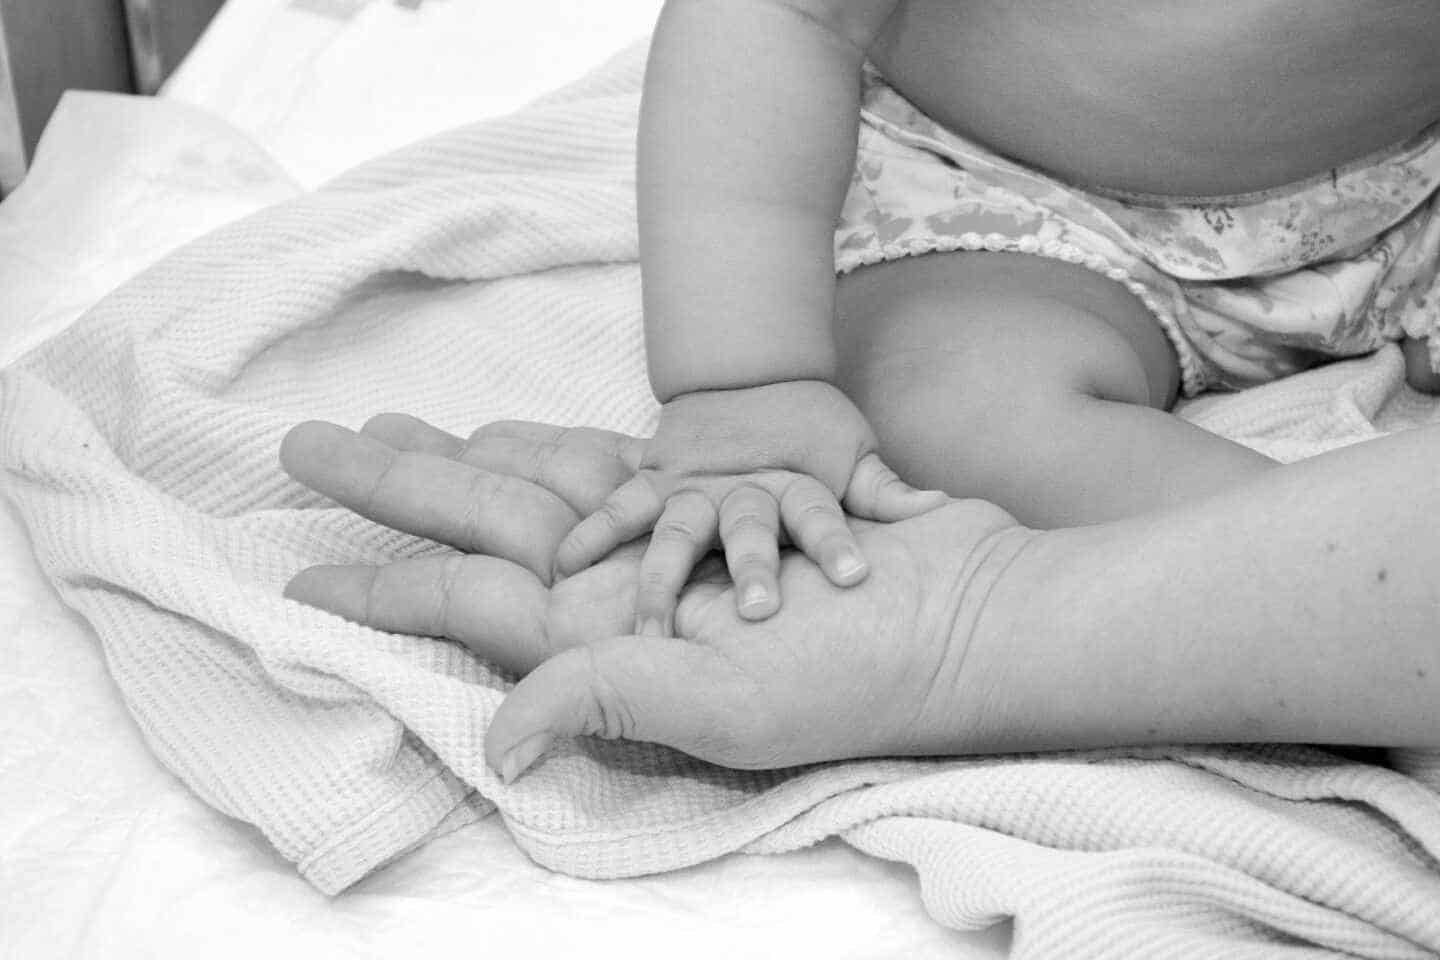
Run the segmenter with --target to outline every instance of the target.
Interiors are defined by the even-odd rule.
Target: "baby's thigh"
[[[836,338],[840,356],[841,385],[881,431],[887,422],[939,414],[952,421],[957,413],[1012,409],[1032,398],[1039,403],[1076,394],[1167,409],[1174,401],[1180,380],[1175,351],[1152,313],[1123,286],[1082,266],[1028,254],[964,251],[911,257],[860,268],[838,281]]]

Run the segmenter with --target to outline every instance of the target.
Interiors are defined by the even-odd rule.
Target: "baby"
[[[641,567],[636,632],[669,635],[676,596],[699,559],[722,544],[743,617],[763,620],[779,607],[777,540],[784,534],[841,587],[867,574],[843,513],[890,521],[928,510],[950,495],[993,500],[1030,526],[1076,525],[1122,517],[1205,495],[1273,464],[1166,412],[1181,393],[1240,388],[1400,341],[1412,387],[1435,388],[1440,307],[1440,9],[1434,0],[1091,0],[670,0],[656,28],[646,81],[639,142],[639,216],[649,374],[663,411],[639,473],[570,533],[556,560],[559,575],[582,569],[625,541],[654,530]]]

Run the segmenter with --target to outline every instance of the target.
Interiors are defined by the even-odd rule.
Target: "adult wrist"
[[[1051,534],[1020,526],[1002,509],[981,501],[964,501],[956,506],[995,514],[996,528],[976,542],[936,592],[932,610],[922,620],[944,653],[923,696],[916,720],[911,753],[941,755],[983,753],[1035,749],[1027,744],[1034,731],[1031,720],[1010,694],[1044,667],[1044,661],[1029,655],[1038,642],[1064,642],[1060,619],[1053,614],[1058,555]]]

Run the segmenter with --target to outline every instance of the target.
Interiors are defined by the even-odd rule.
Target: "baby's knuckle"
[[[650,608],[665,608],[673,584],[677,578],[673,569],[669,566],[648,568],[642,571],[639,578],[639,593],[640,599],[637,604],[642,603]]]
[[[758,509],[744,510],[730,514],[727,518],[727,529],[730,534],[743,536],[770,532],[772,526],[767,516]]]
[[[610,499],[601,504],[597,510],[592,514],[590,519],[596,527],[608,531],[620,528],[624,524],[626,517],[625,512],[621,505]]]
[[[690,522],[676,518],[662,518],[656,525],[653,532],[653,538],[666,541],[673,541],[690,542],[698,538],[698,532]]]
[[[797,516],[803,520],[828,522],[838,517],[839,511],[833,502],[825,498],[816,497],[801,503],[796,510]]]
[[[709,497],[702,491],[693,487],[683,487],[670,495],[666,502],[667,508],[683,510],[689,513],[695,514],[712,509]]]
[[[726,504],[745,503],[752,503],[764,499],[768,499],[771,495],[765,487],[751,479],[744,479],[736,483],[725,496]]]
[[[737,569],[746,569],[769,566],[772,558],[767,554],[757,550],[745,550],[731,555],[731,563]]]
[[[574,554],[590,552],[607,542],[608,538],[606,531],[592,523],[578,525],[565,537],[560,549]]]

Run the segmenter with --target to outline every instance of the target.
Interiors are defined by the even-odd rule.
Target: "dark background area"
[[[63,91],[71,88],[153,94],[194,43],[224,0],[0,0],[0,34],[3,38],[8,79],[0,77],[0,95],[8,89],[12,109],[18,116],[22,143],[27,160]]]

